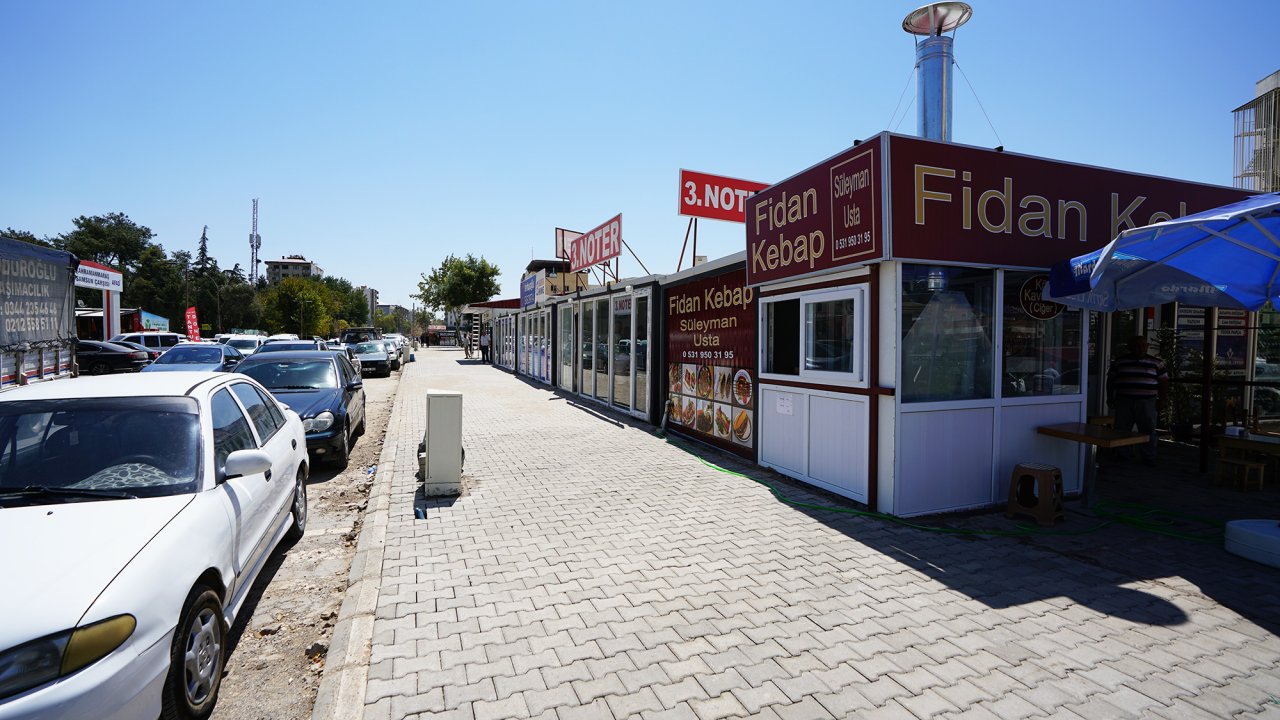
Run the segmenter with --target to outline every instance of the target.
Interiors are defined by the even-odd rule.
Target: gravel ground
[[[313,465],[308,484],[309,514],[306,535],[294,546],[277,550],[258,578],[229,637],[229,656],[218,702],[211,718],[226,720],[304,720],[311,715],[332,631],[346,588],[346,582],[376,464],[382,448],[384,433],[399,381],[399,373],[389,378],[365,378],[367,411],[366,432],[352,447],[350,462],[343,470],[323,462]]]

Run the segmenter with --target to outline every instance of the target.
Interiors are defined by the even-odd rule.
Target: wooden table
[[[1112,427],[1076,422],[1041,426],[1036,429],[1039,434],[1075,441],[1085,444],[1088,449],[1085,460],[1086,464],[1083,479],[1082,495],[1086,506],[1092,506],[1094,499],[1094,486],[1096,482],[1096,451],[1098,447],[1113,448],[1143,444],[1150,441],[1150,436],[1146,434],[1137,434],[1117,430]]]

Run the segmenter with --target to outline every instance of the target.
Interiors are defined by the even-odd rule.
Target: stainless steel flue
[[[943,34],[958,28],[972,17],[972,8],[964,2],[938,2],[915,10],[904,19],[902,26],[905,31],[922,38],[916,43],[917,103],[918,134],[922,137],[950,142],[952,133],[952,67],[954,63],[953,38]]]

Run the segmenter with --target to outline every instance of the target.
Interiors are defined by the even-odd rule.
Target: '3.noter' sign
[[[768,186],[767,184],[680,169],[680,192],[679,215],[736,222],[741,223],[745,221],[745,199]]]
[[[621,213],[610,220],[570,241],[568,248],[571,272],[577,272],[605,262],[619,256],[622,248]]]

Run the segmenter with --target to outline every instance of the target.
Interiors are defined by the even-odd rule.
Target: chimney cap
[[[939,35],[945,32],[954,30],[964,24],[972,17],[973,11],[971,6],[964,2],[946,1],[929,4],[913,11],[904,18],[902,25],[904,31],[914,35],[927,36]]]

